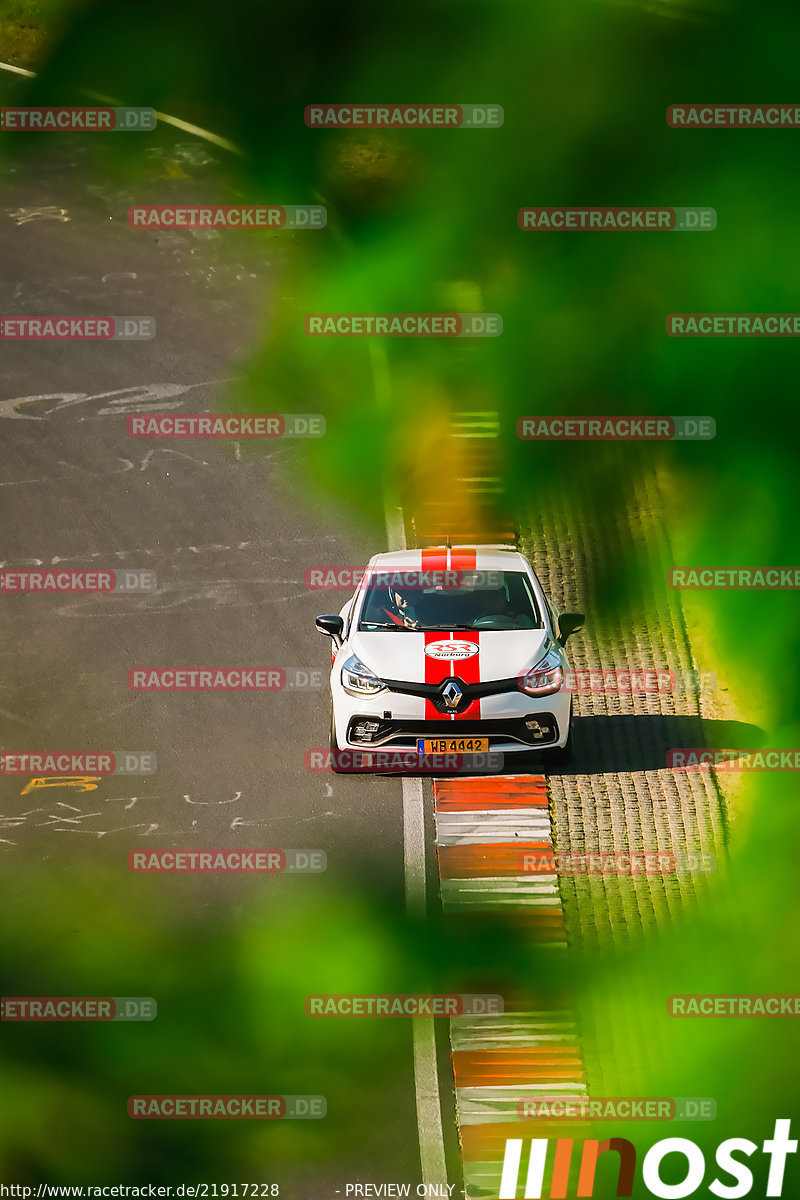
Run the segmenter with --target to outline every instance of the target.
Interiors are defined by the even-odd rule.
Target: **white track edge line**
[[[233,143],[217,134],[173,116],[156,110],[157,121],[168,124],[182,131],[203,139],[233,153],[242,154],[242,150]],[[0,69],[30,78],[36,78],[36,72],[0,61]],[[86,91],[87,95],[115,107],[121,107],[113,99],[91,91]]]
[[[447,1175],[434,1022],[432,1018],[419,1018],[412,1021],[412,1033],[417,1119],[422,1181],[425,1185],[447,1183]],[[421,778],[402,778],[402,797],[405,889],[407,913],[413,916],[424,916],[426,909],[426,852],[424,822],[424,798]],[[407,549],[402,508],[386,502],[384,506],[388,549]]]

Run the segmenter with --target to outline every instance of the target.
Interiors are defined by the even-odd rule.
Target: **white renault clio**
[[[332,639],[331,710],[331,750],[382,749],[419,754],[500,752],[505,756],[544,750],[550,763],[566,764],[572,749],[572,700],[567,685],[569,667],[564,648],[567,638],[585,624],[582,613],[559,613],[545,595],[532,566],[523,555],[509,548],[483,546],[423,549],[378,554],[372,558],[355,593],[339,614],[317,616],[316,627]]]

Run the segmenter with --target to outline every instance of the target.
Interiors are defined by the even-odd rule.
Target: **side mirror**
[[[315,625],[318,631],[332,638],[337,648],[341,646],[342,642],[343,626],[343,620],[341,616],[337,614],[318,615],[315,619]]]
[[[561,645],[565,645],[568,638],[574,633],[582,629],[585,623],[585,615],[581,613],[562,613],[559,617],[559,636],[558,640]]]

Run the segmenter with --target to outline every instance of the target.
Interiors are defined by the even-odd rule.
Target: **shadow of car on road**
[[[574,716],[574,752],[572,764],[562,767],[549,767],[544,754],[538,756],[544,773],[567,776],[606,773],[682,769],[667,766],[667,755],[670,750],[694,748],[721,749],[757,749],[764,745],[765,731],[754,725],[737,721],[704,719],[697,715],[649,714]]]

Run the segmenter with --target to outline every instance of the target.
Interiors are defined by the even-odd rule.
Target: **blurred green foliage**
[[[242,400],[272,410],[324,411],[330,424],[313,466],[315,484],[351,512],[374,511],[385,482],[402,497],[428,421],[464,406],[497,411],[507,491],[526,506],[545,505],[581,486],[598,529],[616,519],[633,472],[659,467],[687,502],[672,512],[686,562],[706,565],[797,564],[797,343],[786,340],[675,340],[664,333],[665,316],[676,311],[791,311],[798,307],[795,264],[800,254],[798,131],[672,130],[664,111],[675,102],[790,101],[795,93],[800,11],[779,5],[643,7],[543,0],[528,4],[412,0],[401,7],[260,4],[141,0],[138,4],[91,3],[65,34],[29,93],[29,103],[66,103],[83,86],[194,119],[235,141],[246,153],[232,168],[240,194],[251,200],[328,204],[329,229],[296,239],[263,343],[252,349]],[[76,967],[65,939],[55,958],[66,990],[83,988],[97,961],[120,994],[160,994],[165,1015],[151,1027],[126,1028],[81,1032],[66,1051],[50,1030],[26,1029],[6,1070],[14,1086],[0,1128],[0,1160],[8,1177],[86,1177],[85,1141],[98,1142],[98,1175],[114,1168],[164,1178],[190,1160],[222,1174],[231,1161],[254,1163],[276,1138],[323,1172],[354,1125],[347,1118],[315,1130],[235,1128],[235,1143],[173,1124],[120,1131],[112,1104],[122,1091],[155,1090],[152,1062],[170,1063],[162,1084],[258,1081],[268,1060],[271,1086],[302,1092],[296,1067],[314,1052],[317,1073],[303,1086],[364,1107],[363,1080],[392,1096],[405,1034],[352,1022],[312,1032],[300,1016],[296,944],[313,945],[323,976],[363,989],[427,969],[451,943],[436,929],[412,931],[371,891],[335,894],[288,917],[254,906],[245,929],[223,911],[209,930],[156,906],[123,925],[129,894],[98,874],[107,925],[92,911],[86,963]],[[672,1130],[708,1146],[732,1135],[762,1140],[777,1117],[793,1115],[798,1035],[792,1021],[675,1021],[666,1016],[666,997],[673,992],[793,992],[797,979],[797,788],[792,776],[764,776],[752,786],[753,819],[704,908],[663,931],[658,943],[571,961],[568,980],[531,970],[537,986],[569,984],[588,1025],[615,1027],[616,1046],[629,1030],[629,1057],[615,1066],[621,1090],[654,1094],[713,1095],[720,1106],[717,1122]],[[794,593],[709,593],[702,600],[721,664],[745,670],[770,698],[768,745],[798,746],[797,602]],[[503,337],[485,342],[392,341],[381,347],[379,374],[369,340],[307,340],[301,322],[308,311],[434,311],[450,304],[454,291],[504,317]],[[534,414],[712,414],[718,426],[715,441],[643,447],[521,443],[513,433],[518,416]],[[302,111],[309,102],[500,102],[506,122],[499,131],[322,131],[305,128]],[[517,209],[531,205],[712,205],[720,220],[714,233],[524,234],[516,226]],[[23,922],[2,935],[17,994],[54,977],[26,959],[30,927],[52,928],[50,876],[32,876]],[[44,1136],[37,1096],[70,1085],[67,1138]],[[643,1127],[607,1129],[645,1146],[665,1132]],[[609,589],[604,602],[625,612],[625,589]],[[457,944],[455,970],[470,965],[470,947]],[[71,891],[57,905],[68,912],[84,900]],[[495,956],[498,969],[515,951],[502,941]],[[613,563],[608,574],[624,579],[628,564]],[[180,1018],[167,1015],[172,988]],[[746,689],[737,698],[748,720]]]

